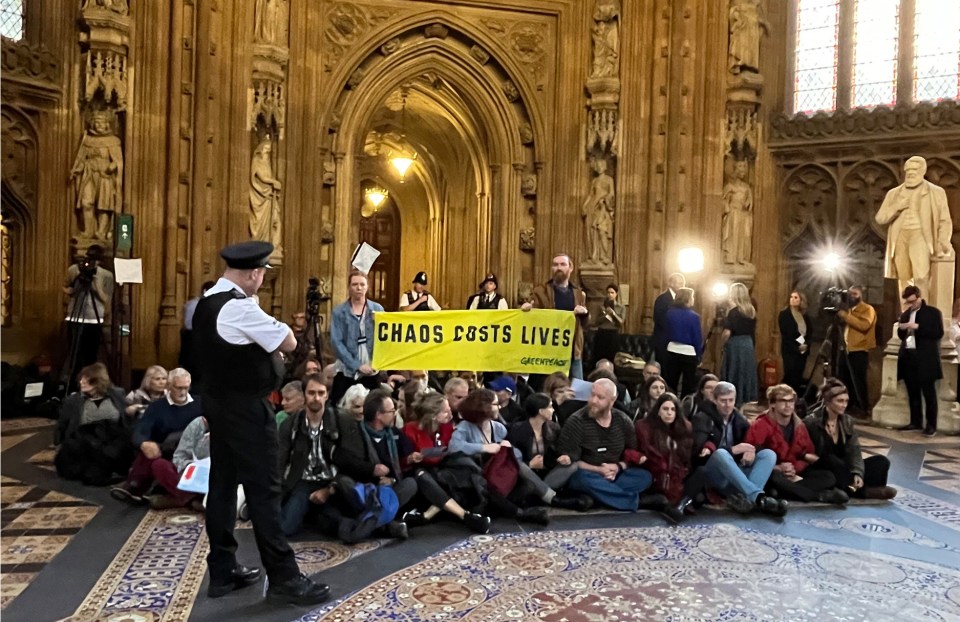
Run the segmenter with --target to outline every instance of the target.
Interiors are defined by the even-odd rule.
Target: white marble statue
[[[274,175],[271,159],[272,143],[268,135],[256,148],[251,161],[250,184],[249,194],[251,211],[249,228],[252,239],[270,241],[277,250],[281,248],[281,234],[280,197],[282,184]]]
[[[754,196],[752,188],[746,180],[749,170],[748,161],[741,160],[734,163],[733,172],[723,188],[724,213],[722,220],[722,250],[724,264],[751,265]]]
[[[606,173],[607,163],[604,157],[594,157],[591,162],[596,176],[591,183],[591,189],[582,209],[582,214],[586,222],[586,226],[588,259],[585,263],[608,265],[612,264],[615,199],[615,183],[613,178]]]

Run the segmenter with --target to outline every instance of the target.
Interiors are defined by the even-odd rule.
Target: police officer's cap
[[[498,280],[495,274],[490,273],[485,276],[483,281],[479,284],[478,289],[483,289],[483,288],[487,282],[492,282],[495,286],[495,288],[498,288]]]
[[[418,283],[422,285],[427,285],[427,275],[425,271],[421,271],[416,274],[417,275],[413,278],[412,283]]]
[[[245,270],[260,268],[272,268],[268,263],[268,258],[274,250],[274,246],[270,242],[253,240],[229,245],[221,250],[220,255],[230,268]]]

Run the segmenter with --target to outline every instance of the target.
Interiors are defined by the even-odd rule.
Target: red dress
[[[454,426],[452,422],[441,424],[436,433],[431,433],[420,428],[417,422],[407,422],[403,428],[403,432],[413,444],[416,452],[422,452],[426,449],[437,447],[446,447],[448,446],[454,430]],[[424,457],[422,464],[429,466],[436,466],[443,458],[435,456],[430,458]]]

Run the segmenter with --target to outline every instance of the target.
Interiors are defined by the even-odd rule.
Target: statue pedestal
[[[580,276],[581,282],[586,292],[588,308],[591,314],[590,318],[596,318],[603,301],[606,297],[606,287],[612,283],[617,283],[615,267],[611,264],[607,265],[587,262],[580,269]]]
[[[748,288],[752,288],[756,275],[756,266],[750,262],[745,264],[723,264],[721,268],[721,274],[724,279],[728,280],[731,284],[738,282],[745,284]]]

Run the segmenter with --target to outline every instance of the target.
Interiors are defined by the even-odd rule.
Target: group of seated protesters
[[[546,376],[541,393],[533,391],[522,376],[497,375],[478,387],[473,376],[452,375],[437,392],[438,381],[423,372],[391,375],[379,388],[349,385],[336,405],[327,403],[334,377],[315,362],[302,379],[289,382],[280,390],[278,471],[282,490],[281,521],[288,536],[309,526],[352,543],[378,534],[406,538],[409,530],[445,515],[477,533],[487,533],[493,516],[547,525],[549,506],[582,511],[597,505],[623,511],[654,510],[675,524],[704,504],[724,502],[736,512],[785,516],[790,501],[844,504],[852,497],[890,499],[898,492],[887,484],[888,459],[882,456],[863,458],[853,419],[845,413],[850,395],[841,381],[829,377],[821,387],[821,401],[802,421],[796,413],[797,394],[785,383],[767,389],[768,409],[751,423],[736,409],[736,387],[709,374],[700,379],[695,392],[681,403],[655,369],[644,370],[645,381],[633,400],[609,369],[594,370],[589,400],[577,400],[564,373]],[[186,369],[149,368],[140,388],[126,396],[111,383],[103,364],[87,366],[79,374],[80,391],[64,400],[57,432],[59,448],[55,462],[59,476],[101,486],[123,478],[110,492],[117,499],[158,509],[186,506],[202,512],[202,496],[177,489],[182,472],[191,461],[209,456],[209,432],[199,399],[190,395],[191,377]],[[399,505],[398,518],[380,526],[370,520],[351,493],[358,483],[391,488]],[[489,463],[513,457],[516,474],[507,484],[490,485]]]

